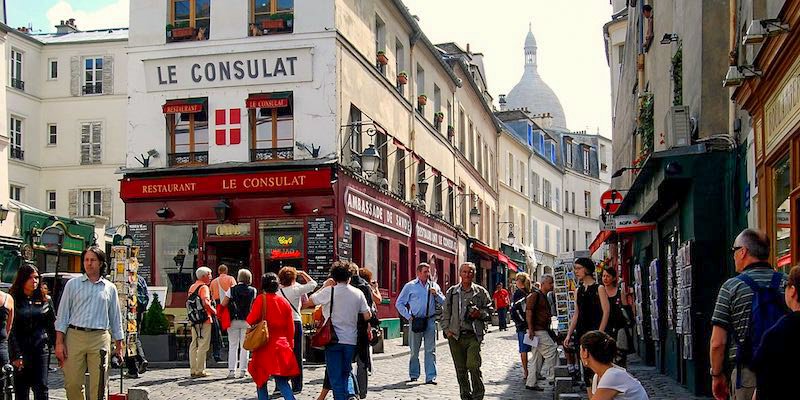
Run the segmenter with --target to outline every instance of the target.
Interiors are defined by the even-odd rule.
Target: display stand
[[[565,253],[560,256],[554,267],[554,289],[558,324],[556,329],[558,333],[566,333],[568,329],[570,321],[575,310],[575,302],[577,286],[574,273],[574,256],[570,253]]]
[[[122,318],[123,330],[125,335],[126,349],[126,355],[131,357],[137,355],[137,341],[138,329],[136,317],[137,305],[138,268],[139,266],[138,260],[139,246],[112,246],[112,252],[113,256],[112,261],[111,278],[117,289]]]
[[[676,332],[681,340],[683,351],[683,358],[689,360],[693,359],[692,322],[692,286],[693,280],[692,271],[691,242],[686,242],[683,246],[679,248],[676,257],[675,265],[676,279],[676,308],[679,313],[676,318]]]

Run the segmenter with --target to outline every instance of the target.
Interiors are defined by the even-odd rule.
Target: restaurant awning
[[[284,95],[267,93],[263,93],[261,94],[251,94],[246,100],[246,108],[250,109],[265,108],[281,108],[289,106],[289,97]]]
[[[164,114],[193,113],[199,113],[203,111],[206,101],[204,98],[200,99],[187,99],[169,100],[161,107]]]
[[[495,259],[502,263],[506,264],[509,268],[515,272],[519,271],[516,263],[508,258],[505,254],[499,251],[484,245],[477,242],[473,242],[470,247],[475,251],[483,254],[489,258]]]
[[[656,223],[642,223],[637,219],[621,217],[631,217],[629,216],[616,216],[620,221],[614,230],[606,230],[600,231],[590,246],[589,250],[591,255],[601,247],[603,243],[612,238],[613,234],[620,235],[626,235],[655,230],[656,227]]]

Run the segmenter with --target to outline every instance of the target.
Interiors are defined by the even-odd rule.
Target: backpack
[[[187,318],[193,326],[205,323],[208,319],[208,314],[205,309],[203,300],[199,294],[200,289],[205,285],[200,285],[188,298],[186,302]]]
[[[520,326],[527,326],[526,313],[526,301],[529,294],[516,301],[512,302],[510,309],[511,318],[515,325]]]
[[[784,274],[774,272],[770,285],[765,287],[759,286],[749,275],[741,274],[736,277],[749,286],[753,293],[753,299],[751,305],[751,319],[747,335],[743,341],[740,337],[737,341],[738,346],[736,351],[737,365],[749,365],[753,360],[765,332],[774,326],[776,322],[788,312],[785,303],[784,296],[779,289]]]

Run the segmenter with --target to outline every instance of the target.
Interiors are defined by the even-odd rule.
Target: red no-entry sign
[[[601,195],[600,202],[602,209],[606,211],[611,214],[615,214],[619,208],[622,203],[624,198],[622,194],[618,190],[612,189],[605,192]]]

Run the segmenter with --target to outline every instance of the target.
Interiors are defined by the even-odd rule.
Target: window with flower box
[[[251,11],[250,15],[249,36],[257,36],[293,32],[294,12],[294,0],[250,0]]]

